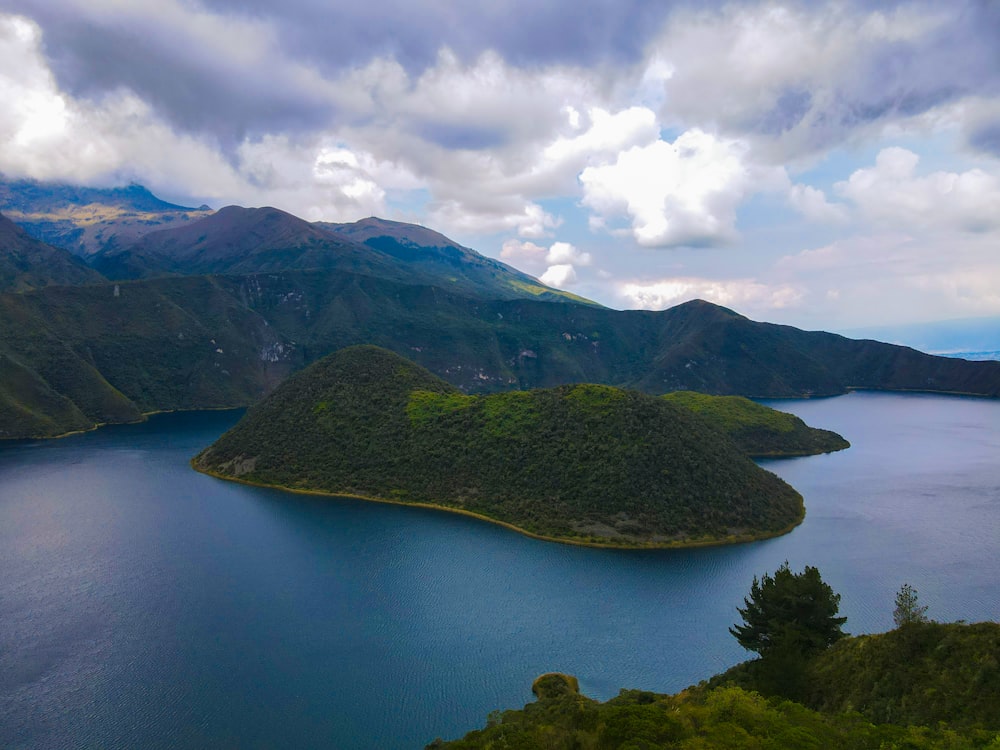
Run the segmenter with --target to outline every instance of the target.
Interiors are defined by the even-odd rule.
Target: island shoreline
[[[312,489],[294,488],[281,485],[252,481],[219,473],[196,465],[197,456],[189,461],[192,469],[207,476],[244,485],[293,493],[333,498],[346,498],[381,504],[420,508],[460,515],[491,523],[530,538],[543,541],[582,547],[623,551],[648,551],[713,547],[764,541],[786,535],[804,522],[806,513],[804,504],[797,520],[780,530],[705,540],[677,541],[668,543],[620,544],[579,540],[569,537],[554,537],[532,532],[507,522],[464,509],[422,502],[409,502],[354,493]]]

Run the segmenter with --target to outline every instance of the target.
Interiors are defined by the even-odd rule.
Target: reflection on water
[[[786,537],[750,545],[686,551],[622,552],[571,547],[532,540],[476,520],[417,509],[295,495],[226,483],[192,472],[187,460],[237,420],[238,413],[174,414],[57,441],[7,444],[0,451],[0,746],[45,748],[258,746],[418,748],[435,736],[456,736],[482,723],[488,710],[527,703],[532,678],[551,669],[577,674],[586,693],[604,699],[626,686],[673,692],[725,668],[745,656],[727,632],[752,577],[789,560],[793,568],[816,564],[841,598],[851,633],[889,628],[893,595],[903,582],[913,583],[935,619],[999,619],[995,577],[1000,565],[1000,401],[933,396],[857,393],[834,399],[774,403],[852,440],[851,450],[826,456],[763,462],[802,492],[808,509],[805,523]]]

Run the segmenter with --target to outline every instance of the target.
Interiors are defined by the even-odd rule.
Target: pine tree
[[[772,576],[765,573],[760,580],[754,578],[749,596],[744,599],[745,608],[737,608],[745,623],[732,626],[729,631],[745,649],[756,652],[763,658],[776,653],[804,655],[824,649],[845,635],[841,629],[847,617],[837,617],[840,598],[822,579],[817,568],[807,565],[802,573],[792,573],[786,561]]]
[[[895,596],[895,608],[893,614],[894,623],[897,628],[914,623],[922,623],[929,621],[926,615],[927,607],[918,605],[918,597],[916,589],[905,582]]]

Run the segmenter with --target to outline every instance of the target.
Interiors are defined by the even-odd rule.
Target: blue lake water
[[[0,746],[7,748],[419,748],[437,736],[454,737],[482,725],[488,712],[529,702],[531,680],[552,669],[578,675],[584,693],[605,700],[624,686],[673,692],[746,658],[727,631],[753,577],[789,561],[794,569],[815,564],[838,593],[852,633],[890,628],[894,593],[904,581],[913,584],[934,619],[1000,620],[1000,401],[942,396],[856,393],[830,400],[769,402],[850,439],[852,449],[827,456],[763,462],[805,495],[807,520],[788,536],[755,544],[685,551],[615,552],[541,542],[471,519],[426,510],[288,494],[219,481],[190,471],[187,460],[238,419],[235,413],[174,414],[55,441],[0,445]]]

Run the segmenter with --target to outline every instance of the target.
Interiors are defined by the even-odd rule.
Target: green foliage
[[[927,607],[919,605],[917,591],[909,583],[904,583],[895,598],[895,606],[893,614],[893,619],[897,628],[911,624],[927,622]]]
[[[772,657],[791,658],[821,651],[845,636],[840,627],[846,622],[846,617],[837,617],[840,598],[822,579],[817,568],[807,565],[802,573],[793,573],[786,562],[772,575],[765,573],[760,580],[754,577],[749,597],[744,599],[745,608],[737,608],[745,623],[732,626],[729,631],[745,649],[756,652],[765,660]]]
[[[796,416],[770,408],[740,396],[716,396],[690,391],[677,391],[662,396],[667,400],[694,411],[726,433],[751,456],[785,456],[808,455],[846,449],[850,444],[835,432],[809,427]]]
[[[616,697],[602,704],[570,690],[545,694],[522,709],[491,713],[484,728],[450,742],[438,740],[426,747],[454,750],[489,750],[509,747],[524,750],[550,750],[554,748],[598,750],[654,750],[672,748],[687,750],[819,750],[827,748],[850,748],[854,750],[953,750],[979,748],[995,750],[1000,744],[993,732],[943,726],[902,726],[870,723],[851,713],[823,714],[789,701],[764,699],[760,694],[733,686],[710,689],[694,688],[673,696],[625,689]]]
[[[829,713],[856,712],[870,722],[935,725],[943,721],[954,727],[983,727],[994,732],[1000,731],[1000,623],[959,624],[916,622],[883,634],[843,638],[829,648],[808,657],[799,667],[802,677],[799,694],[791,696],[775,683],[763,659],[744,663],[709,681],[709,686],[734,685],[776,696],[793,697],[813,709]]]
[[[903,627],[883,634],[846,639],[812,661],[809,666],[811,688],[806,698],[808,704],[818,709],[831,711],[856,710],[871,720],[881,722],[933,724],[942,721],[957,726],[981,726],[1000,731],[1000,624],[987,622],[968,625],[954,623],[912,622]]]
[[[539,535],[582,542],[629,546],[730,539],[783,531],[802,517],[801,497],[781,480],[756,466],[723,436],[690,412],[644,394],[603,386],[581,385],[479,396],[466,395],[419,367],[386,350],[373,347],[351,347],[328,357],[288,380],[195,461],[198,468],[265,484],[424,503],[473,512]]]
[[[438,393],[426,391],[411,391],[405,410],[413,426],[419,426],[460,410],[469,408],[472,404],[473,398],[460,393]]]

